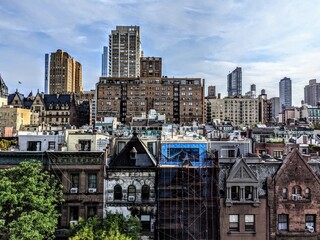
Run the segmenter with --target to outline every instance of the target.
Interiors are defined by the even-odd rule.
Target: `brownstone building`
[[[270,240],[285,240],[292,239],[296,240],[301,239],[319,239],[320,221],[320,181],[318,176],[299,152],[298,149],[294,149],[286,158],[278,171],[273,178],[269,177],[267,185],[268,185],[268,211],[269,227],[268,231],[270,235]]]
[[[47,152],[49,169],[60,181],[63,187],[63,197],[64,201],[61,206],[60,210],[61,212],[61,216],[59,220],[59,229],[69,228],[71,224],[77,224],[79,218],[86,219],[93,216],[103,217],[103,188],[105,152],[85,152]]]
[[[167,123],[191,123],[195,121],[202,124],[204,120],[204,79],[198,78],[162,78],[154,77],[124,78],[101,77],[99,83],[97,83],[97,105],[96,120],[100,121],[105,117],[115,117],[123,123],[129,122],[129,119],[133,116],[139,116],[143,113],[147,114],[150,109],[155,109],[157,113],[165,114]]]
[[[235,159],[233,160],[229,159],[225,161],[220,161],[221,170],[220,181],[221,190],[220,203],[220,240],[251,240],[255,239],[260,240],[268,240],[266,211],[267,207],[266,189],[263,188],[263,183],[266,178],[266,174],[272,174],[279,168],[280,162],[276,163],[268,164],[268,166],[262,166],[261,162],[257,159]],[[248,162],[252,163],[249,166]]]

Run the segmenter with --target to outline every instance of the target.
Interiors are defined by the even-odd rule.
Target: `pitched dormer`
[[[255,207],[259,205],[258,190],[257,192],[259,180],[246,163],[244,159],[238,159],[235,163],[231,169],[228,177],[226,181],[226,190],[227,194],[226,199],[226,205],[229,206],[236,203],[253,203]]]

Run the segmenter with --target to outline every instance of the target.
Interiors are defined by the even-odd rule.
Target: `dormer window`
[[[232,186],[231,189],[231,199],[234,200],[239,201],[240,199],[240,190],[239,186]]]
[[[253,187],[251,186],[246,186],[245,189],[245,199],[248,200],[253,200]]]
[[[133,148],[132,146],[132,148],[130,152],[130,159],[132,160],[136,160],[137,155],[137,151],[134,146]]]

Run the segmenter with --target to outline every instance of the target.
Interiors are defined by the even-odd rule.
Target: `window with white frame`
[[[245,215],[245,231],[255,231],[255,216],[252,214],[248,215]]]
[[[229,231],[239,231],[239,215],[229,215]]]

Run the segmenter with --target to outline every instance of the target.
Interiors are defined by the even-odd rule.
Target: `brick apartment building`
[[[115,117],[123,123],[128,123],[133,116],[141,116],[143,113],[148,114],[149,109],[155,109],[158,113],[166,115],[166,122],[171,123],[186,123],[190,124],[195,121],[199,123],[204,123],[204,79],[198,78],[185,78],[149,77],[127,78],[101,77],[97,85],[97,105],[96,120],[100,121],[105,117]]]

